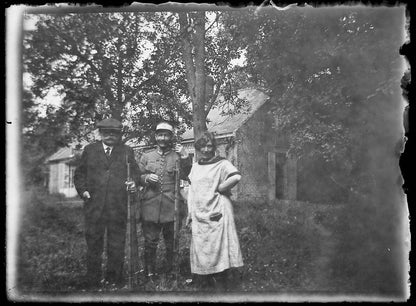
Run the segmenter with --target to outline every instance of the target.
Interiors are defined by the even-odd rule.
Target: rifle
[[[178,262],[179,254],[179,246],[180,216],[179,207],[181,194],[180,196],[180,159],[179,154],[175,164],[175,168],[174,173],[175,177],[174,200],[174,236],[173,259],[173,267],[176,278],[177,276],[179,266]]]
[[[127,228],[126,232],[127,252],[128,278],[128,289],[131,290],[137,285],[138,259],[138,243],[137,238],[136,215],[135,202],[132,195],[128,189],[127,192]],[[131,173],[129,160],[126,154],[127,180],[127,181],[131,181]]]

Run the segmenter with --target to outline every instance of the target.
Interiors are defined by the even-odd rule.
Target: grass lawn
[[[234,209],[236,222],[245,266],[234,271],[231,275],[231,292],[256,296],[266,299],[269,294],[280,296],[284,301],[288,296],[296,297],[318,296],[351,295],[360,294],[366,296],[401,296],[400,288],[380,284],[384,278],[391,278],[395,271],[384,271],[384,274],[365,261],[374,262],[374,258],[363,258],[354,247],[351,236],[345,241],[345,222],[340,222],[345,207],[281,201],[271,205],[256,203],[236,203]],[[86,246],[84,236],[82,208],[81,204],[57,204],[61,199],[33,190],[25,192],[25,209],[22,213],[20,231],[18,235],[16,295],[23,299],[43,295],[55,297],[86,293],[80,284],[86,270],[85,261]],[[180,271],[177,277],[166,277],[163,273],[152,283],[146,282],[143,275],[139,272],[139,285],[134,291],[138,294],[163,294],[170,292],[189,294],[201,293],[201,289],[195,286],[195,277],[189,272],[189,249],[190,233],[182,228],[180,240]],[[104,286],[99,294],[131,294],[122,290],[115,292]],[[143,238],[139,228],[138,232],[139,254],[143,254]],[[163,251],[163,242],[158,250],[158,264],[162,265]],[[369,278],[377,276],[378,283],[368,282]],[[387,261],[380,261],[380,265],[386,265]],[[366,264],[369,271],[362,270]],[[366,237],[358,235],[360,240]]]

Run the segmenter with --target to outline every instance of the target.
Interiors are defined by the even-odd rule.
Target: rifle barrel
[[[174,261],[173,259],[175,273],[177,273],[177,264],[179,249],[179,223],[180,219],[179,212],[179,202],[180,194],[179,190],[180,186],[180,159],[178,158],[175,163],[175,187],[174,192],[175,190],[174,201]]]
[[[137,248],[136,230],[135,217],[133,206],[132,196],[129,190],[127,190],[127,227],[126,231],[127,253],[128,277],[128,290],[134,289],[133,288],[136,283],[135,274],[135,251]],[[127,154],[126,157],[127,177],[127,181],[131,181],[131,172],[129,160]]]

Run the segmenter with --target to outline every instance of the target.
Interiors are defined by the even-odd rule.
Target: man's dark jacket
[[[130,164],[132,178],[138,185],[139,171],[138,166],[134,158],[134,154],[132,148],[123,144],[119,144],[114,146],[109,159],[105,154],[102,141],[90,144],[85,147],[78,166],[74,175],[74,183],[77,191],[81,198],[85,191],[89,191],[91,198],[84,204],[85,215],[88,221],[92,222],[99,219],[105,207],[108,217],[125,219],[127,215],[127,195],[125,182],[127,178],[127,173],[126,156]]]

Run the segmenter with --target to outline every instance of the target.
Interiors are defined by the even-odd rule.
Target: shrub
[[[60,196],[50,195],[37,188],[32,188],[24,192],[22,199],[22,211],[18,241],[17,260],[18,264],[17,271],[17,286],[20,291],[34,291],[65,290],[73,283],[72,279],[85,270],[83,263],[85,248],[83,237],[83,228],[80,208],[57,206]],[[55,278],[60,277],[60,282]]]
[[[239,230],[239,237],[245,265],[242,272],[248,277],[254,275],[251,280],[247,279],[247,291],[267,290],[272,291],[286,289],[293,290],[302,286],[302,278],[312,257],[318,252],[316,237],[305,222],[307,216],[301,206],[290,207],[294,203],[281,201],[271,205],[264,203],[240,203],[237,208],[236,223]]]

